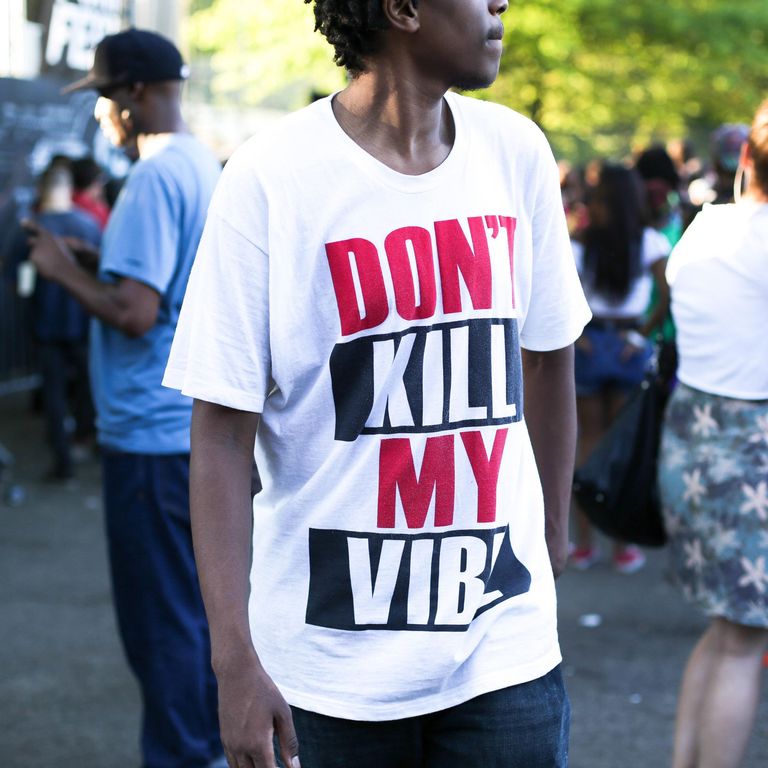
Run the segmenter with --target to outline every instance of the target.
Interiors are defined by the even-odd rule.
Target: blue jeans
[[[568,741],[570,718],[570,706],[559,666],[548,674],[536,680],[485,694],[448,709],[420,716],[385,722],[359,722],[334,718],[293,708],[293,716],[299,742],[299,752],[302,768],[360,768],[365,765],[380,768],[565,768],[568,763]]]
[[[575,353],[575,374],[577,395],[582,396],[596,395],[606,389],[615,389],[621,391],[629,391],[643,380],[648,362],[652,352],[652,346],[649,341],[645,348],[631,351],[625,359],[624,355],[627,344],[619,330],[598,328],[588,325],[583,333],[591,344],[591,352],[577,347]]]
[[[128,661],[139,683],[143,700],[142,751],[144,768],[203,768],[222,753],[218,730],[217,689],[210,663],[210,640],[194,563],[189,514],[189,456],[128,454],[106,451],[102,462],[107,532],[114,601],[120,633]]]

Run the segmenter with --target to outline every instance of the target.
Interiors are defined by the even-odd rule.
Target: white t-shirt
[[[623,299],[617,300],[601,293],[591,285],[584,269],[584,245],[576,241],[571,242],[578,272],[581,276],[585,294],[591,311],[595,317],[622,318],[639,318],[646,312],[652,295],[653,279],[651,272],[652,265],[659,260],[667,257],[670,251],[669,242],[663,234],[651,228],[645,228],[641,246],[641,258],[642,270],[640,275],[633,281],[627,294]]]
[[[414,716],[452,706],[479,694],[540,677],[560,662],[553,578],[545,544],[541,488],[523,416],[520,344],[532,350],[554,350],[574,342],[589,316],[571,256],[554,160],[542,134],[532,122],[502,107],[450,94],[446,97],[456,124],[455,146],[440,167],[417,177],[397,173],[371,157],[338,127],[328,98],[285,118],[276,128],[249,141],[229,160],[215,196],[184,304],[165,382],[196,398],[262,414],[255,450],[264,490],[255,498],[250,613],[253,642],[265,667],[290,704],[332,716],[373,721]]]
[[[673,251],[667,266],[666,275],[671,288],[672,312],[676,326],[679,357],[678,377],[682,382],[705,392],[741,399],[768,399],[768,204],[745,202],[737,204],[708,205],[698,214]]]

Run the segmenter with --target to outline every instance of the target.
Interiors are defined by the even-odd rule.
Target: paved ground
[[[123,663],[110,603],[96,461],[84,463],[77,479],[68,489],[43,484],[39,479],[47,464],[40,419],[27,413],[25,397],[0,398],[0,440],[16,454],[15,478],[26,488],[27,500],[17,508],[0,503],[0,768],[26,768],[44,765],[59,768],[138,768],[139,703],[137,690]],[[664,580],[664,552],[653,552],[644,572],[630,577],[616,575],[605,565],[586,573],[569,572],[559,581],[560,622],[566,672],[574,711],[571,750],[571,768],[663,768],[668,765],[677,685],[685,658],[704,624]],[[768,699],[765,695],[746,768],[768,765]],[[597,613],[602,621],[598,627],[582,627],[582,616]]]

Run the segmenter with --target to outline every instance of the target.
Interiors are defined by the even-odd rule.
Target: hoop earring
[[[734,202],[739,203],[742,198],[745,175],[745,169],[740,163],[735,173],[733,193]]]

